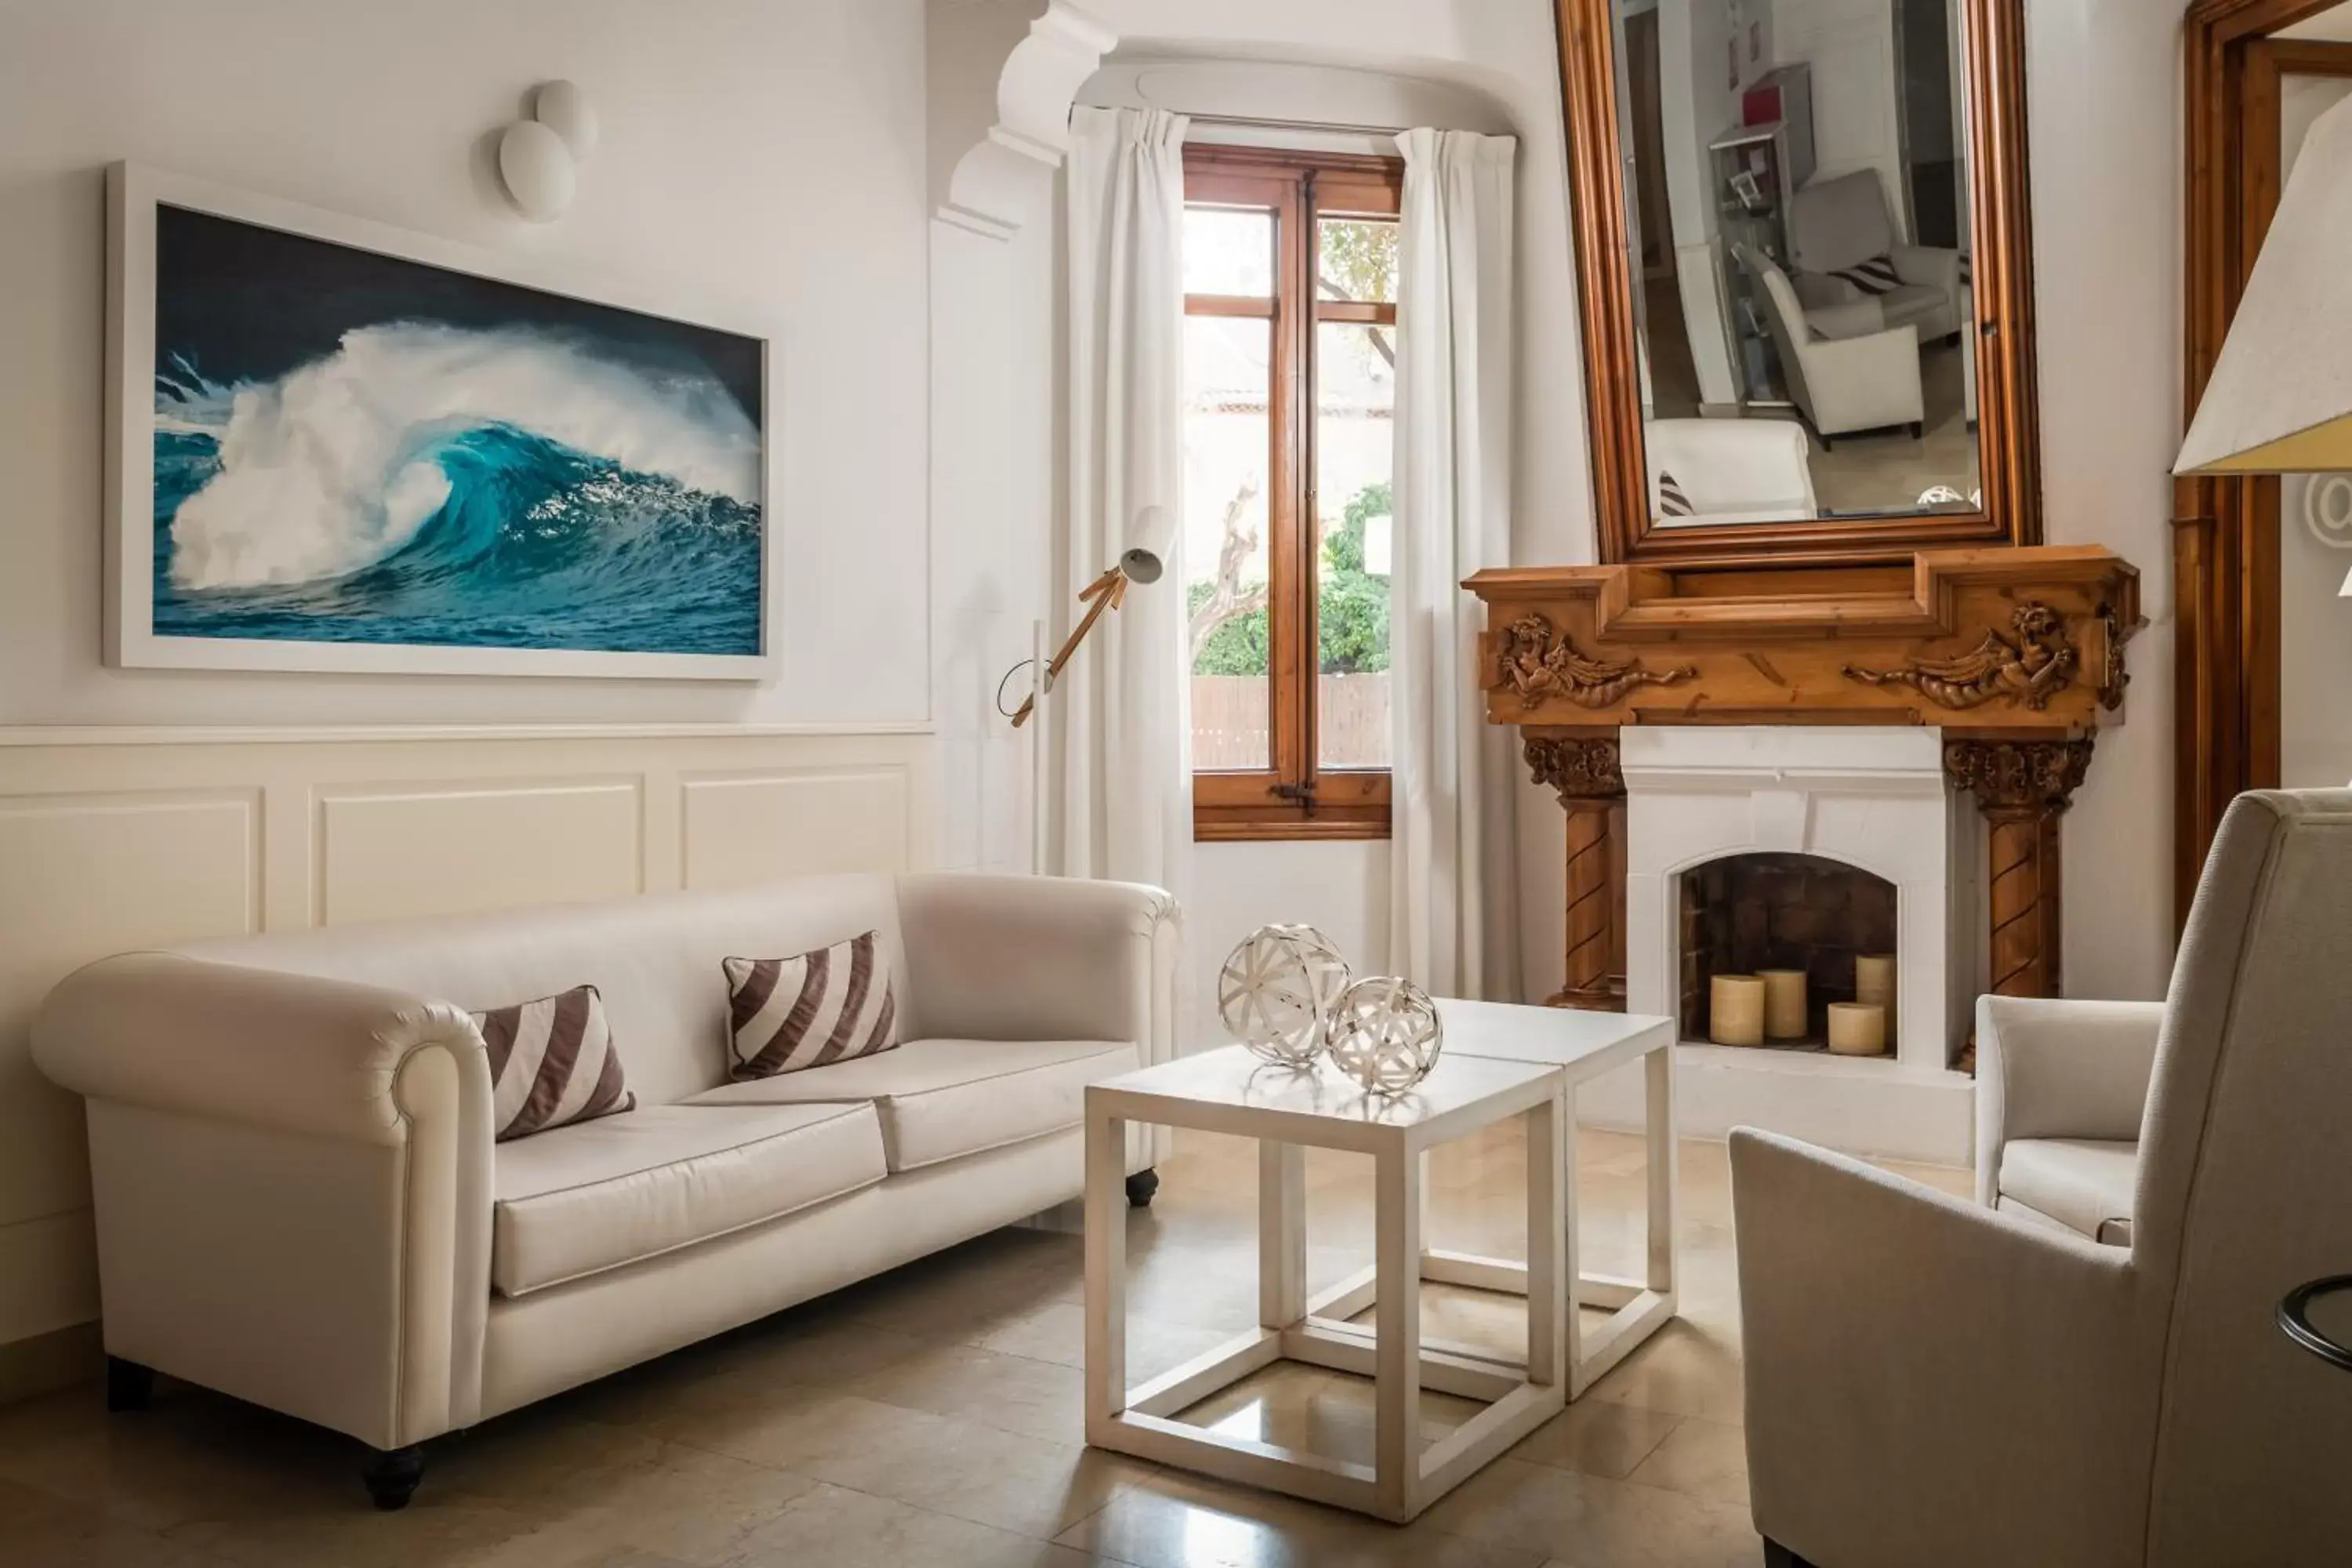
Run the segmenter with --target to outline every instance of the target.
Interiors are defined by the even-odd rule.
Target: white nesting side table
[[[1326,1065],[1305,1070],[1269,1066],[1237,1046],[1178,1059],[1088,1087],[1086,1098],[1086,1434],[1089,1445],[1404,1522],[1561,1409],[1566,1400],[1569,1208],[1565,1190],[1563,1072],[1555,1065],[1447,1053],[1414,1092],[1391,1101],[1370,1096]],[[1143,1385],[1129,1388],[1125,1372],[1126,1125],[1129,1121],[1237,1135],[1259,1141],[1259,1326]],[[1510,1289],[1528,1298],[1528,1355],[1517,1364],[1425,1347],[1420,1330],[1423,1153],[1513,1115],[1528,1119],[1529,1262],[1517,1266]],[[1368,1466],[1210,1431],[1172,1419],[1178,1412],[1283,1358],[1372,1377],[1376,1385],[1375,1464]],[[1304,1149],[1311,1146],[1370,1154],[1375,1163],[1375,1265],[1362,1275],[1310,1298],[1306,1289]],[[1420,1395],[1423,1386],[1489,1403],[1485,1410],[1433,1445],[1421,1440]],[[1342,1320],[1374,1306],[1371,1332]]]
[[[1459,1056],[1554,1066],[1562,1073],[1566,1107],[1560,1147],[1567,1228],[1569,1398],[1572,1401],[1676,1314],[1677,1307],[1675,1245],[1678,1204],[1677,1142],[1674,1092],[1674,1052],[1678,1031],[1672,1018],[1440,998],[1445,1060]],[[1582,1273],[1576,1226],[1574,1092],[1580,1084],[1638,1060],[1644,1064],[1647,1174],[1646,1259],[1643,1278],[1609,1277]],[[1426,1280],[1513,1293],[1526,1289],[1527,1267],[1513,1261],[1432,1249],[1423,1253],[1421,1274]],[[1580,1319],[1586,1307],[1612,1314],[1589,1336]]]

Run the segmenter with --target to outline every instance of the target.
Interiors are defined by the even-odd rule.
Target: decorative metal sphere
[[[1234,948],[1225,962],[1219,979],[1219,1015],[1234,1037],[1260,1058],[1291,1067],[1309,1066],[1323,1048],[1325,1019],[1349,980],[1349,967],[1332,942],[1314,927],[1277,923],[1257,929]]]
[[[1378,976],[1353,983],[1338,999],[1327,1028],[1328,1048],[1333,1063],[1370,1093],[1385,1096],[1403,1095],[1422,1081],[1434,1067],[1443,1051],[1443,1026],[1434,1002],[1418,986],[1400,977]]]

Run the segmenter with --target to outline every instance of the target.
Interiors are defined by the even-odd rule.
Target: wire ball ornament
[[[1349,967],[1330,940],[1314,927],[1299,924],[1275,924],[1259,928],[1234,948],[1219,973],[1219,1016],[1238,1041],[1263,1059],[1297,1068],[1310,1066],[1324,1048],[1325,1025],[1330,1011],[1349,982]]]
[[[1435,1005],[1424,990],[1402,977],[1375,976],[1354,983],[1342,993],[1331,1013],[1327,1030],[1328,1049],[1333,1063],[1371,1094],[1391,1097],[1406,1094],[1426,1078],[1443,1054],[1444,1028]]]

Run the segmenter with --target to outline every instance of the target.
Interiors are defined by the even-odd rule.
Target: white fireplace
[[[1949,1066],[1968,1028],[1975,985],[1975,817],[1946,785],[1940,730],[1917,727],[1627,727],[1619,735],[1626,798],[1626,1005],[1630,1012],[1676,1016],[1684,1036],[1677,1053],[1677,1110],[1685,1134],[1719,1138],[1734,1125],[1754,1125],[1854,1152],[1965,1164],[1972,1154],[1973,1080]],[[1727,928],[1731,914],[1699,907],[1731,888],[1758,901],[1757,888],[1790,887],[1824,907],[1787,910],[1790,929],[1819,939],[1822,993],[1853,983],[1852,948],[1888,940],[1895,957],[1895,1009],[1886,1057],[1843,1057],[1818,1050],[1706,1044],[1702,963],[1685,948]],[[1580,1098],[1580,1117],[1602,1125],[1641,1125],[1639,1080],[1595,1083]],[[1739,923],[1753,926],[1768,917],[1748,908]]]

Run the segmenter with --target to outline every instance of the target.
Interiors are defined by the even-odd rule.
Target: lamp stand
[[[1038,696],[1047,692],[1106,610],[1120,608],[1129,579],[1121,566],[1114,565],[1079,592],[1078,598],[1090,607],[1045,667],[1036,688],[1011,717],[1015,729],[1024,726],[1034,714]]]

